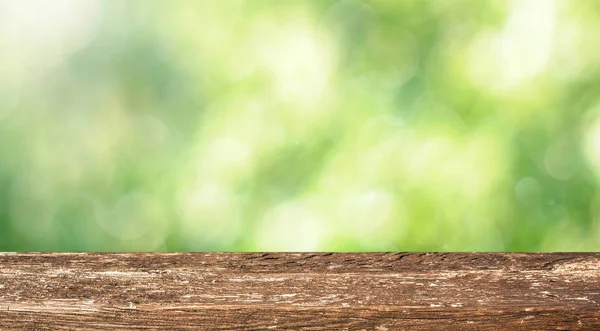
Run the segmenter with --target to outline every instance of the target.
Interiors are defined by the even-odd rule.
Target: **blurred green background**
[[[0,0],[0,251],[424,251],[600,251],[600,1],[502,0],[379,0],[305,1],[289,0],[107,1],[85,0]]]

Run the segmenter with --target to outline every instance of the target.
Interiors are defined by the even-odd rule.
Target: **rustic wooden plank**
[[[435,329],[482,330],[512,329],[521,330],[600,330],[600,253],[505,254],[501,253],[297,253],[146,253],[124,254],[92,253],[1,253],[0,258],[0,329],[121,329],[318,330],[428,330]]]

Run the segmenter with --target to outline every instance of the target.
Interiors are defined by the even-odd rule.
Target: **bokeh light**
[[[391,251],[401,250],[474,251],[596,251],[600,249],[600,42],[600,2],[593,0],[457,0],[449,2],[402,0],[258,0],[198,1],[0,0],[0,249],[14,251]]]

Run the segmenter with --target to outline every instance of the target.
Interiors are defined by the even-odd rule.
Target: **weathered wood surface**
[[[600,253],[517,254],[458,253],[334,253],[271,254],[247,253],[138,253],[134,254],[0,253],[0,329],[36,330],[55,329],[135,329],[270,330],[493,330],[504,329],[527,330],[600,330]]]

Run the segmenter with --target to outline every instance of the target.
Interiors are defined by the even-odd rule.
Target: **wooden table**
[[[36,330],[75,329],[115,329],[288,330],[497,330],[504,329],[527,330],[600,330],[600,253],[505,254],[501,253],[274,253],[137,253],[127,254],[93,253],[0,253],[0,329]]]

